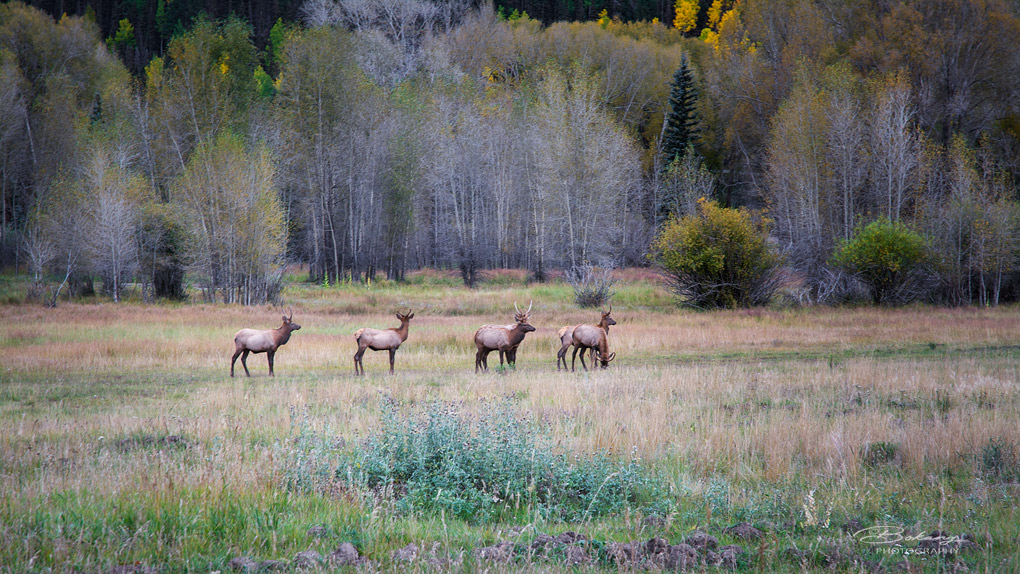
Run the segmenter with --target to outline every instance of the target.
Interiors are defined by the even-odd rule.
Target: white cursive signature
[[[962,544],[963,540],[960,535],[948,536],[931,536],[927,534],[908,535],[904,533],[904,528],[896,526],[880,525],[858,530],[853,536],[860,542],[873,545],[888,545],[899,544],[903,542],[936,541],[939,546],[949,546],[955,544]]]

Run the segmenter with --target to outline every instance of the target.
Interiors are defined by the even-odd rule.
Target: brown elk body
[[[557,370],[561,370],[560,368],[561,362],[563,371],[567,369],[565,357],[567,351],[573,344],[573,332],[577,325],[568,325],[560,328],[557,333],[561,346],[557,353]],[[589,355],[589,361],[594,361],[596,349],[592,348]],[[608,319],[612,321],[608,323],[603,327],[608,335],[609,325],[616,324],[612,319]]]
[[[611,306],[609,311],[603,311],[600,323],[596,325],[576,325],[572,332],[572,343],[575,347],[572,356],[571,371],[575,370],[577,355],[580,350],[583,369],[588,370],[584,360],[584,351],[589,349],[597,353],[603,369],[608,368],[608,363],[615,358],[615,353],[610,354],[608,348],[608,327],[617,323],[611,317]],[[592,361],[594,366],[594,356]]]
[[[499,351],[500,366],[503,366],[505,357],[510,365],[516,365],[516,351],[527,333],[535,331],[535,327],[528,323],[531,307],[525,312],[520,312],[515,303],[515,324],[506,326],[498,325],[484,325],[477,330],[474,336],[474,340],[477,349],[476,356],[476,373],[481,369],[487,372],[487,355],[493,351]]]
[[[271,330],[241,329],[234,336],[235,351],[231,363],[231,377],[234,377],[234,366],[239,355],[246,374],[250,376],[246,363],[249,353],[267,353],[270,376],[274,376],[274,357],[278,348],[288,342],[292,332],[301,329],[300,325],[292,322],[292,311],[289,316],[282,316],[283,324],[279,328]]]
[[[395,352],[408,337],[409,323],[414,316],[413,311],[409,309],[407,314],[396,313],[396,317],[402,322],[399,327],[380,330],[369,328],[363,328],[356,331],[354,336],[358,344],[358,349],[354,356],[356,374],[364,375],[363,356],[367,348],[375,351],[384,350],[389,350],[390,374],[394,373],[394,366]]]

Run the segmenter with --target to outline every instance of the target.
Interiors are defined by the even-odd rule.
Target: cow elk
[[[608,348],[608,330],[610,325],[617,324],[610,316],[612,307],[607,311],[603,310],[600,323],[596,325],[583,324],[575,326],[571,334],[572,343],[575,347],[572,356],[571,371],[575,370],[577,355],[580,350],[583,369],[588,370],[584,360],[584,351],[590,349],[596,353],[603,369],[607,368],[610,361],[615,358],[615,353],[610,354]],[[566,346],[561,351],[565,353]],[[592,362],[594,368],[594,356]]]
[[[477,330],[474,336],[474,341],[477,347],[476,358],[476,374],[480,369],[487,371],[487,356],[492,351],[498,351],[500,359],[500,367],[503,367],[505,356],[509,365],[516,366],[516,351],[527,333],[535,331],[535,327],[528,323],[531,309],[530,303],[528,310],[522,313],[515,302],[515,325],[484,325]]]
[[[282,317],[283,324],[278,329],[270,330],[242,329],[236,333],[234,338],[235,350],[231,363],[231,377],[234,377],[234,366],[239,355],[246,374],[251,377],[245,361],[250,353],[267,353],[270,376],[274,376],[274,356],[279,347],[287,343],[293,331],[298,330],[302,327],[292,321],[292,309],[290,314]]]
[[[394,373],[394,364],[395,352],[408,337],[409,323],[414,316],[413,312],[410,308],[407,314],[395,313],[401,323],[399,327],[380,330],[369,328],[363,328],[356,331],[354,336],[358,344],[358,349],[354,356],[356,374],[365,374],[362,358],[367,348],[374,351],[389,350],[390,375]]]

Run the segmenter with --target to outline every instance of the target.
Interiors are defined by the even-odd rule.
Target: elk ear
[[[407,317],[408,321],[409,320],[414,318],[414,314],[412,311]]]
[[[283,323],[287,323],[290,321],[288,317],[286,315],[282,316]]]

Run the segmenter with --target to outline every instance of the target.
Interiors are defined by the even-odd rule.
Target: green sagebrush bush
[[[926,264],[929,258],[927,241],[918,233],[900,222],[881,218],[857,229],[852,239],[841,241],[830,260],[830,264],[843,269],[865,284],[874,304],[893,303],[906,303],[923,295]]]
[[[556,448],[551,438],[531,421],[517,414],[512,400],[483,403],[477,415],[462,411],[458,404],[435,402],[416,409],[404,407],[389,399],[383,399],[379,428],[370,435],[348,443],[317,435],[302,424],[288,457],[287,482],[293,490],[333,489],[338,482],[345,490],[358,492],[370,503],[392,503],[403,514],[436,512],[474,522],[539,514],[548,519],[570,521],[621,512],[628,507],[658,513],[661,509],[641,506],[643,500],[660,505],[663,498],[637,459],[617,461],[604,452],[588,456],[570,455]]]
[[[745,209],[726,208],[703,198],[698,202],[698,213],[668,220],[652,244],[650,257],[662,268],[680,304],[701,308],[726,307],[747,307],[767,303],[780,285],[780,269],[784,259],[768,242],[769,221]]]

